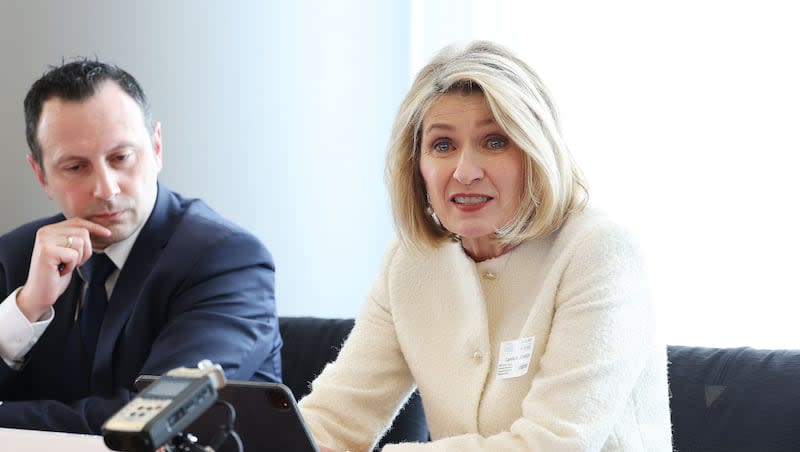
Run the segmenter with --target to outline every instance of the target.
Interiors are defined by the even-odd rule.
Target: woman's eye
[[[438,141],[433,144],[433,149],[437,152],[447,152],[451,150],[451,145],[449,142],[445,141]]]
[[[506,139],[502,137],[492,137],[487,140],[487,144],[488,148],[493,149],[500,149],[504,148],[507,144],[508,143],[507,139]]]

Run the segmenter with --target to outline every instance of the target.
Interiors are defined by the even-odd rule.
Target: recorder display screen
[[[146,392],[142,395],[146,397],[167,398],[174,398],[193,381],[190,379],[181,379],[162,377],[154,382],[146,388]]]

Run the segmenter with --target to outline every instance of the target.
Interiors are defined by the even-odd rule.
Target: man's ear
[[[157,172],[161,171],[163,165],[162,152],[161,123],[156,121],[154,124],[152,139],[152,144],[155,155]]]
[[[27,160],[35,174],[39,183],[44,190],[48,198],[52,199],[49,192],[49,187],[44,170],[38,162],[33,158],[31,154],[27,154]]]

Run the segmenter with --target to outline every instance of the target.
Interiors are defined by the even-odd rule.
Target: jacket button
[[[488,280],[496,280],[497,276],[497,274],[492,272],[485,272],[483,275],[484,278]]]
[[[476,361],[480,361],[482,358],[482,353],[479,351],[475,351],[473,354],[473,359]]]

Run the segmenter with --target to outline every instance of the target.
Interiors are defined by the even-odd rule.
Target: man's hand
[[[27,281],[17,295],[17,305],[30,322],[36,322],[50,308],[69,285],[73,270],[87,261],[92,255],[91,235],[106,237],[111,236],[111,231],[100,225],[81,218],[73,218],[61,222],[42,227],[37,232]]]

